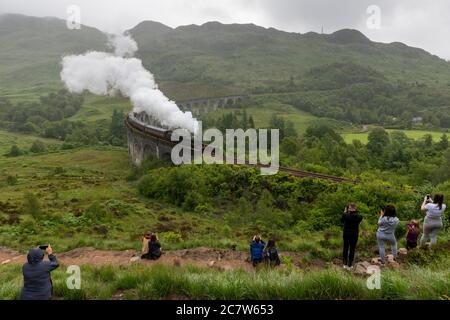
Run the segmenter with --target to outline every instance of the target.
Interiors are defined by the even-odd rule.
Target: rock
[[[138,256],[133,256],[135,257],[130,258],[130,262],[135,262],[140,260],[142,259]]]
[[[355,273],[360,274],[365,274],[367,270],[367,269],[364,265],[363,263],[357,263],[355,269],[354,268],[355,272]]]
[[[208,266],[211,267],[213,267],[215,265],[215,261],[212,260],[208,262]]]
[[[6,259],[8,260],[4,260],[1,264],[3,265],[8,263],[11,262],[11,259]]]
[[[389,261],[388,264],[388,266],[394,269],[398,269],[400,268],[400,264],[398,262],[394,261]]]
[[[386,257],[387,262],[394,262],[395,260],[394,256],[392,254],[388,254]]]
[[[361,265],[365,268],[368,268],[371,264],[367,261],[363,261],[362,263],[361,261]]]
[[[398,250],[398,254],[403,255],[407,255],[408,251],[406,248],[401,248],[399,249]]]
[[[369,265],[366,270],[366,274],[373,274],[374,272],[374,270],[380,270],[380,266],[378,265]]]
[[[371,264],[375,265],[381,263],[378,261],[380,261],[378,257],[374,258],[371,259]]]

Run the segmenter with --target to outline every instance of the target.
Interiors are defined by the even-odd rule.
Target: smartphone
[[[430,200],[431,199],[431,195],[427,195],[427,199]]]
[[[40,249],[45,251],[48,247],[48,245],[39,245],[39,247]]]

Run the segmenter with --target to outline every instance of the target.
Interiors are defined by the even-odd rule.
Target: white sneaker
[[[347,265],[343,265],[343,269],[347,270],[348,268],[348,266]]]

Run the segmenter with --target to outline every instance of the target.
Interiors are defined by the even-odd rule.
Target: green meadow
[[[422,139],[426,135],[430,135],[433,137],[433,141],[436,142],[440,139],[444,132],[431,131],[421,130],[397,130],[387,129],[386,131],[390,133],[397,132],[401,132],[405,133],[407,137],[416,140]],[[346,143],[351,143],[355,140],[359,141],[365,144],[368,142],[368,138],[369,132],[362,133],[343,133],[341,134],[344,139]]]

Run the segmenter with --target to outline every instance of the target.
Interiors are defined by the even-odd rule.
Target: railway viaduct
[[[125,121],[127,132],[129,161],[135,165],[140,166],[144,160],[152,156],[160,159],[164,159],[170,161],[171,155],[171,151],[176,142],[170,141],[170,135],[166,138],[170,131],[152,126],[145,122],[143,118],[139,118],[135,114],[130,113]]]
[[[148,123],[148,118],[145,114],[138,115],[132,112],[127,117],[125,121],[127,132],[129,161],[135,165],[140,166],[144,160],[152,156],[164,160],[171,161],[171,153],[173,146],[178,143],[170,140],[171,131],[166,129],[155,126]],[[359,182],[345,178],[303,171],[284,167],[280,167],[278,171],[301,178],[307,177],[317,179],[326,180],[339,183],[357,183]],[[244,165],[261,167],[261,165],[244,164]]]
[[[240,95],[232,95],[230,96],[216,97],[196,99],[182,101],[178,101],[177,104],[182,111],[190,111],[194,114],[204,113],[217,110],[217,108],[223,108],[234,105],[245,100],[248,96]]]

